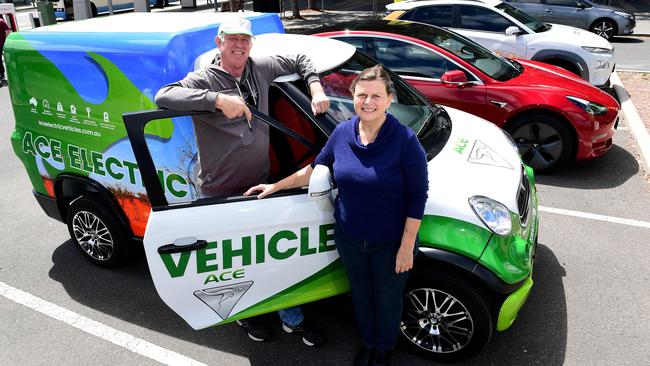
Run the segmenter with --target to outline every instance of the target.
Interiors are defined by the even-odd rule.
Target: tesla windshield
[[[537,19],[518,9],[508,4],[504,3],[501,3],[495,7],[502,11],[511,16],[535,32],[538,33],[546,31],[550,29],[550,26],[548,26]]]
[[[440,28],[427,27],[428,29],[424,36],[420,36],[419,38],[434,44],[456,55],[477,68],[487,75],[496,80],[505,81],[512,79],[521,73],[521,70],[509,60],[495,54],[484,47],[458,34],[445,31]]]
[[[330,113],[338,123],[350,119],[355,114],[354,110],[353,101],[350,90],[350,86],[355,77],[363,70],[377,63],[357,51],[353,57],[339,67],[321,75],[321,82],[326,93],[330,99]],[[395,91],[394,98],[389,110],[400,122],[406,125],[419,135],[425,126],[432,118],[433,112],[424,98],[419,98],[413,89],[395,75],[390,75],[394,83]]]

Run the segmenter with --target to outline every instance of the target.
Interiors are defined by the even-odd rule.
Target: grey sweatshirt
[[[203,196],[222,196],[241,195],[248,187],[266,182],[269,171],[269,127],[266,123],[253,119],[251,132],[245,117],[229,119],[214,106],[219,93],[240,96],[252,107],[267,115],[269,108],[268,92],[271,83],[279,76],[297,73],[309,84],[320,79],[310,59],[303,55],[279,56],[249,58],[239,81],[219,66],[217,60],[205,69],[195,72],[191,72],[182,80],[162,87],[155,96],[155,102],[159,107],[183,111],[210,111],[214,113],[192,117],[199,154],[199,167],[198,182]]]

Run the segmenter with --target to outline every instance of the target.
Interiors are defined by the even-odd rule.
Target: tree
[[[319,10],[317,3],[317,0],[308,0],[308,4],[307,9],[312,10]]]
[[[291,0],[293,18],[298,19],[302,19],[302,18],[299,11],[299,7],[298,0]]]

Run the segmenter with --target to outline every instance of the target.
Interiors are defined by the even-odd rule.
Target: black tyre
[[[405,295],[402,319],[400,328],[403,341],[415,352],[427,358],[441,362],[447,362],[463,360],[480,352],[489,341],[494,331],[494,322],[488,297],[481,291],[469,283],[449,274],[436,271],[429,271],[420,275],[407,288]]]
[[[130,239],[128,233],[118,220],[115,213],[106,208],[104,202],[96,197],[90,196],[82,196],[71,203],[67,215],[67,225],[71,237],[81,251],[89,260],[98,265],[106,267],[116,267],[125,264],[128,256],[128,247]]]
[[[539,172],[544,172],[563,165],[571,159],[575,143],[574,142],[570,131],[565,122],[558,117],[540,113],[536,113],[519,117],[506,127],[516,144],[523,161],[534,169]]]
[[[93,3],[90,4],[91,8],[91,17],[97,17],[98,13],[98,11],[96,5]]]
[[[591,24],[590,31],[608,40],[609,40],[615,35],[617,30],[615,22],[609,19],[600,19]]]

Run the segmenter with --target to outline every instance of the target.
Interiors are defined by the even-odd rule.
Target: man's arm
[[[304,55],[298,54],[297,55],[275,56],[269,58],[261,62],[257,61],[258,65],[263,66],[268,71],[270,80],[273,80],[279,76],[296,73],[302,77],[309,86],[312,99],[312,113],[317,114],[326,112],[330,104],[329,99],[325,94],[323,89],[316,69],[310,58]]]
[[[312,111],[314,115],[325,113],[329,108],[330,103],[329,99],[325,93],[321,84],[320,81],[314,81],[309,84],[310,89],[310,93],[312,97],[311,103]]]
[[[158,107],[183,111],[209,111],[214,112],[216,109],[217,95],[218,93],[210,91],[209,84],[202,73],[194,72],[190,72],[183,80],[163,86],[155,95],[154,101]]]
[[[201,73],[193,72],[180,81],[163,86],[156,94],[154,101],[158,107],[183,111],[207,111],[214,112],[220,109],[228,119],[245,116],[249,122],[252,117],[250,110],[242,99],[238,97],[211,91],[205,76]]]

